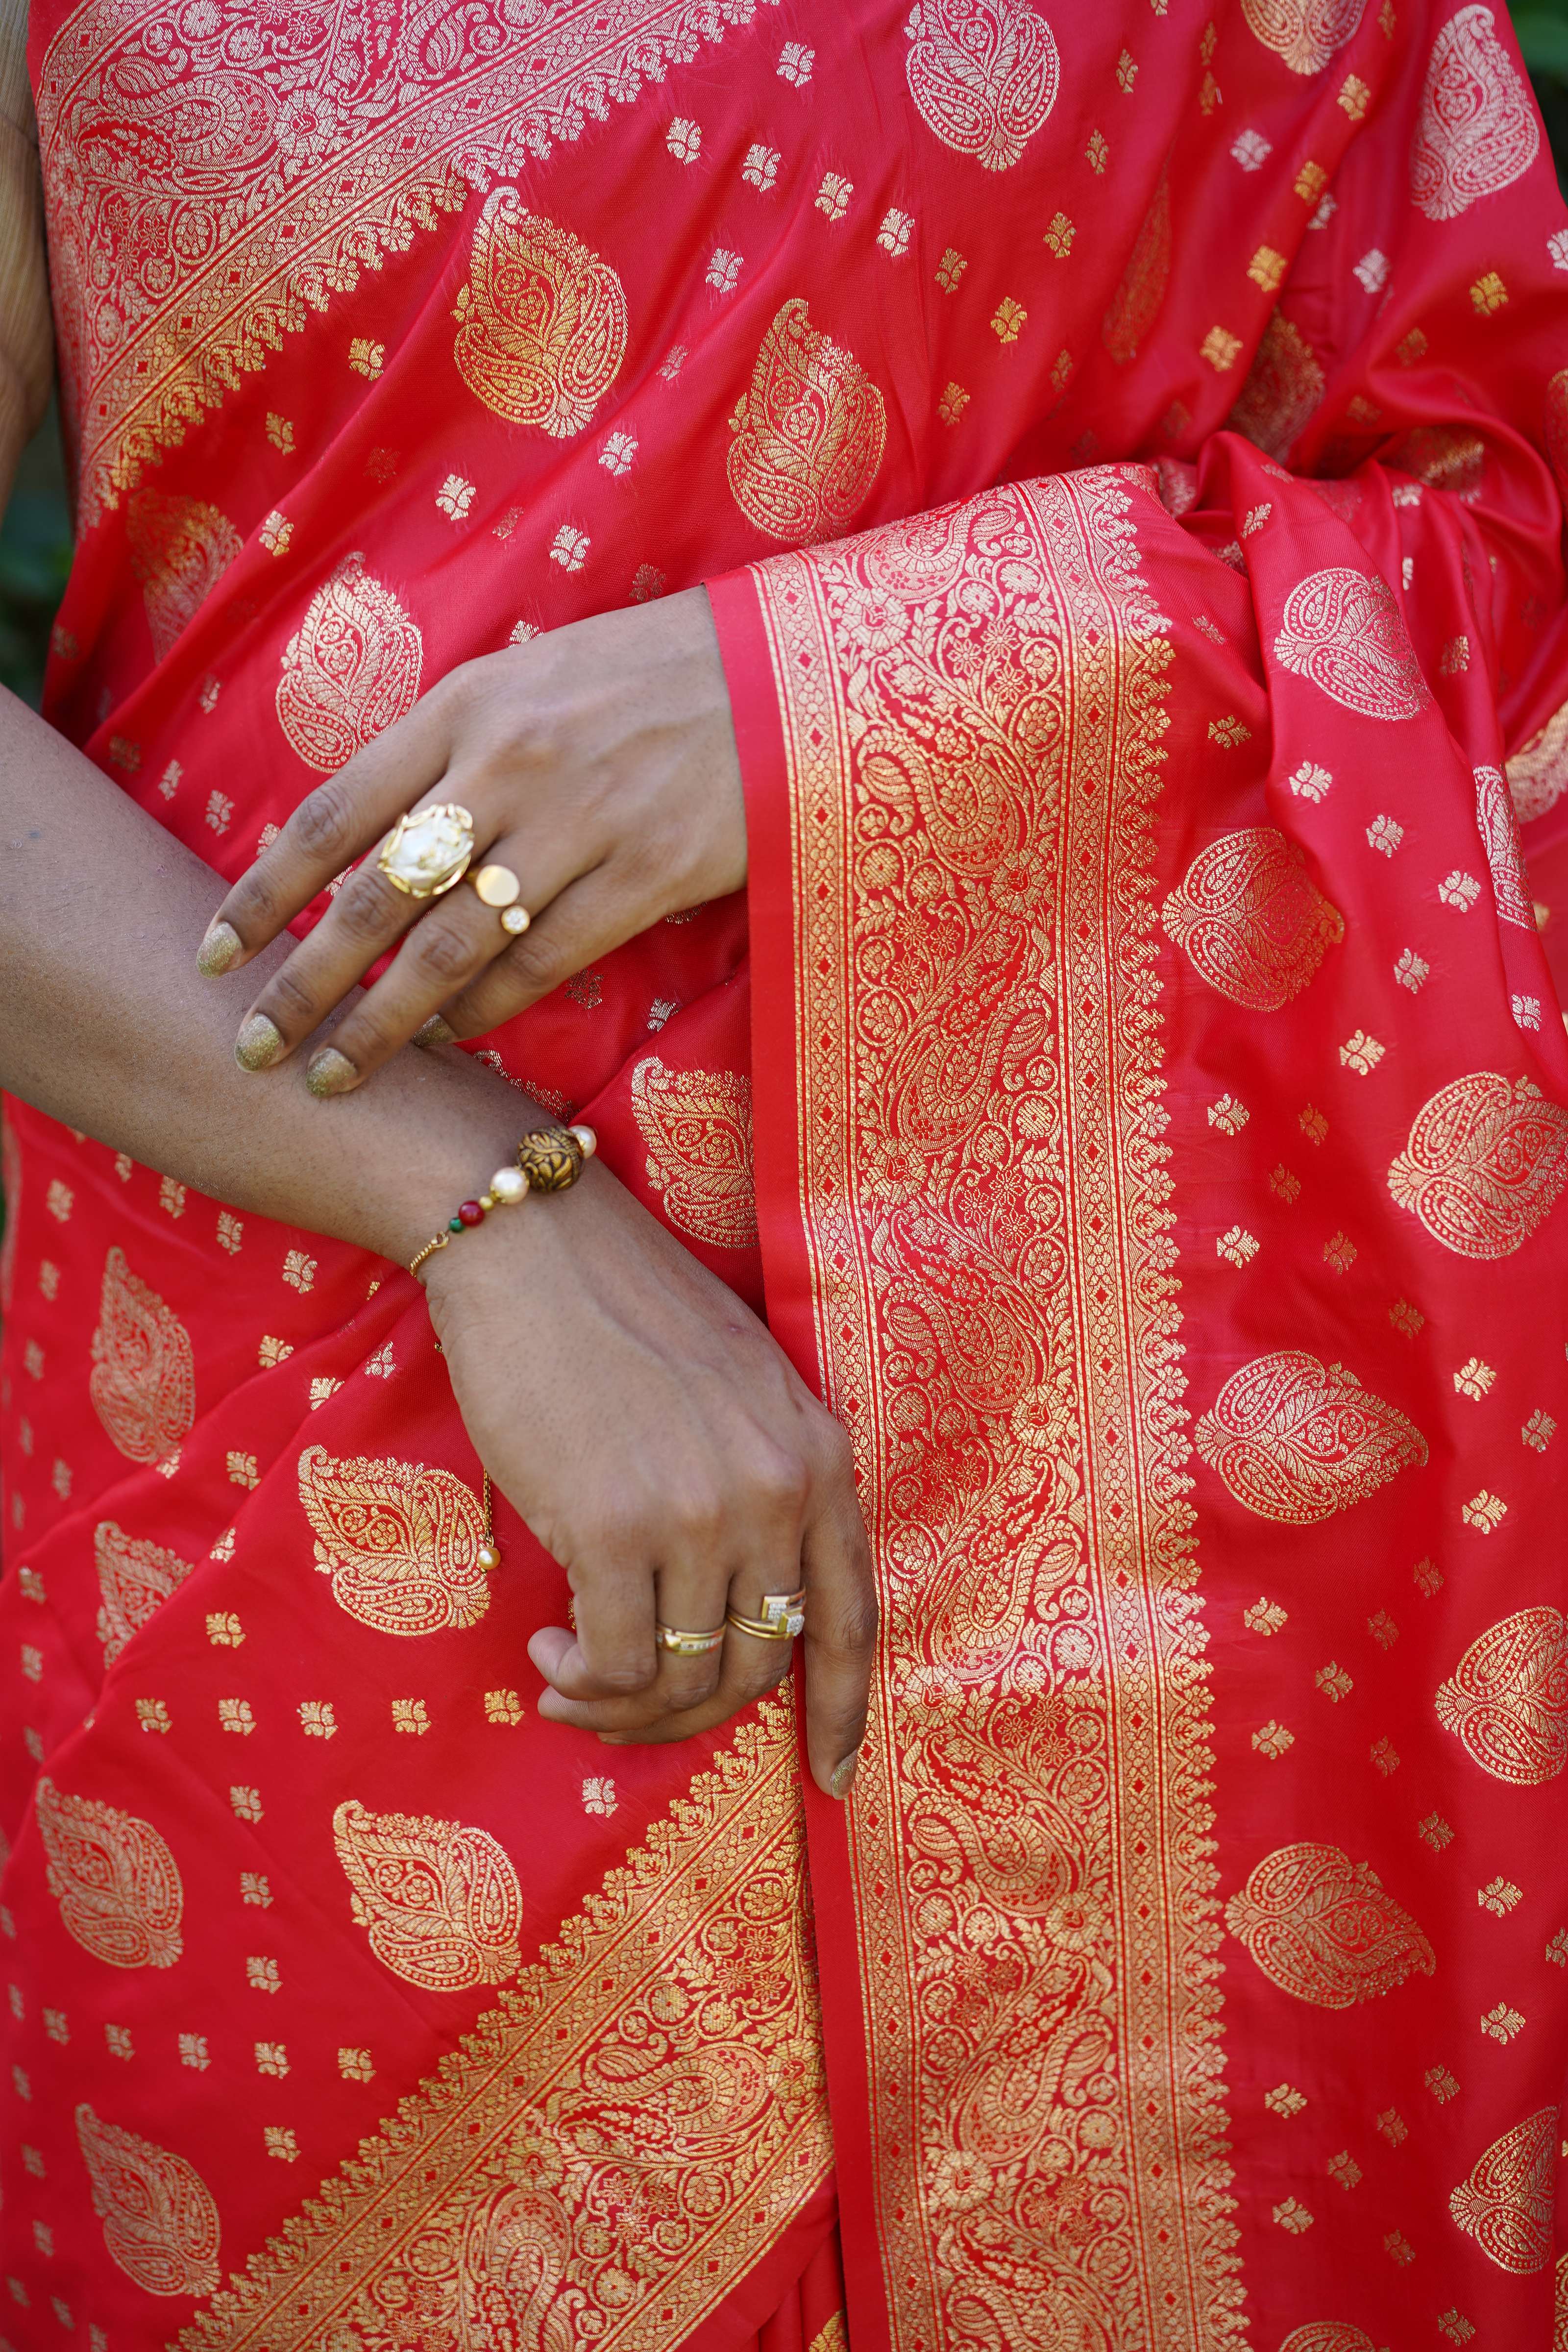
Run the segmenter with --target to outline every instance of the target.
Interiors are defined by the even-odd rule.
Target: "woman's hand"
[[[467,1429],[495,1482],[567,1573],[574,1597],[575,1633],[551,1627],[534,1636],[530,1654],[549,1685],[542,1714],[626,1741],[675,1741],[723,1722],[784,1675],[794,1645],[729,1629],[721,1649],[684,1659],[655,1645],[656,1622],[695,1633],[722,1626],[727,1609],[755,1618],[765,1595],[805,1591],[805,1726],[812,1776],[828,1794],[847,1795],[865,1724],[877,1616],[868,1550],[844,1431],[809,1392],[763,1326],[604,1171],[591,1170],[572,1192],[522,1203],[433,1258],[426,1279],[432,1313]]]
[[[653,604],[591,618],[458,668],[305,801],[216,912],[197,961],[206,974],[230,971],[278,936],[330,881],[383,840],[400,814],[423,803],[457,803],[473,817],[476,845],[469,874],[496,864],[515,873],[531,926],[515,937],[466,880],[435,898],[412,898],[389,882],[371,857],[346,879],[321,920],[256,995],[236,1048],[243,1067],[270,1067],[300,1045],[406,931],[413,936],[310,1064],[311,1091],[337,1095],[358,1085],[439,1013],[454,1035],[489,1032],[662,917],[740,888],[747,873],[744,809],[728,696],[706,593],[700,587]]]

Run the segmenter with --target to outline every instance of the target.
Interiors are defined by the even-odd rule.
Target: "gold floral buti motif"
[[[111,1664],[131,1639],[191,1571],[191,1564],[169,1549],[144,1539],[128,1537],[114,1522],[104,1521],[94,1529],[94,1553],[101,1599],[97,1628],[106,1664]]]
[[[1226,1905],[1226,1923],[1268,1979],[1289,1996],[1325,2009],[1342,2010],[1392,1992],[1414,1972],[1432,1975],[1436,1957],[1423,1929],[1383,1887],[1374,1870],[1328,1843],[1299,1843],[1278,1849],[1256,1864],[1244,1888]]]
[[[1434,222],[1453,219],[1479,200],[1510,184],[1531,167],[1540,148],[1539,121],[1529,93],[1497,32],[1493,9],[1481,4],[1460,7],[1438,30],[1430,55],[1410,164],[1411,196],[1415,205]]]
[[[183,1888],[179,1871],[167,1843],[151,1822],[97,1801],[61,1793],[47,1776],[37,1784],[37,1812],[47,1859],[47,1885],[58,1903],[63,1925],[75,1940],[100,1960],[122,1969],[172,1967],[182,1956]]]
[[[106,1256],[98,1327],[92,1336],[89,1394],[97,1416],[117,1449],[133,1462],[148,1465],[174,1460],[195,1419],[194,1360],[189,1334],[183,1324],[145,1283],[130,1271],[123,1251],[113,1245]]]
[[[752,1082],[744,1073],[671,1070],[655,1055],[638,1063],[632,1076],[632,1109],[647,1152],[647,1174],[661,1196],[665,1213],[678,1230],[716,1247],[753,1247],[758,1238],[752,1166]]]
[[[1316,885],[1301,848],[1276,828],[1260,825],[1225,835],[1200,852],[1161,908],[1163,927],[1209,984],[1233,1002],[1255,1010],[1279,1010],[1310,984],[1329,949],[1343,940],[1343,918]]]
[[[1325,1365],[1306,1351],[1283,1349],[1259,1357],[1233,1373],[1194,1428],[1194,1444],[1201,1458],[1215,1470],[1234,1497],[1256,1515],[1284,1524],[1310,1525],[1366,1498],[1405,1468],[1426,1463],[1426,1440],[1403,1412],[1369,1391],[1342,1364]]]
[[[1413,719],[1431,700],[1393,591],[1380,576],[1334,565],[1309,575],[1289,593],[1274,643],[1274,655],[1285,668],[1306,677],[1331,699],[1358,715],[1393,722]]]
[[[1432,1238],[1457,1255],[1478,1259],[1501,1258],[1518,1250],[1542,1225],[1568,1181],[1568,1109],[1544,1097],[1531,1080],[1494,1072],[1475,1072],[1453,1080],[1427,1100],[1412,1124],[1406,1145],[1388,1168],[1388,1187],[1397,1203],[1415,1215]]]
[[[1494,1779],[1517,1786],[1537,1785],[1557,1777],[1568,1761],[1568,1621],[1552,1606],[1524,1609],[1496,1622],[1469,1645],[1451,1676],[1436,1692],[1434,1703],[1438,1721],[1459,1739],[1469,1757]]]
[[[300,1499],[316,1538],[316,1568],[331,1577],[333,1599],[352,1616],[384,1633],[416,1635],[475,1624],[489,1608],[489,1586],[479,1556],[488,1542],[481,1503],[463,1482],[446,1469],[385,1458],[335,1458],[319,1444],[302,1452],[298,1467]]]
[[[76,2108],[77,2136],[90,2179],[94,2210],[102,2220],[104,2242],[110,2258],[140,2286],[153,2294],[190,2296],[210,2294],[218,2283],[219,2216],[214,2198],[188,2159],[161,2147],[129,2130],[100,2120],[88,2104]]]
[[[749,520],[773,539],[793,545],[840,535],[864,501],[881,463],[887,433],[883,394],[855,358],[810,324],[806,300],[795,297],[781,307],[763,340],[747,390],[731,415],[727,469],[731,494]]]
[[[1493,2142],[1449,2199],[1449,2210],[1458,2227],[1475,2239],[1485,2255],[1503,2271],[1518,2276],[1531,2275],[1550,2261],[1553,2246],[1552,2209],[1559,2133],[1558,2110],[1554,2105],[1535,2112]]]
[[[372,1951],[392,1972],[426,1990],[452,1991],[506,1981],[521,1965],[521,1893],[515,1869],[506,1851],[489,1832],[428,1816],[374,1813],[351,1799],[338,1806],[332,1823],[338,1856],[350,1885],[353,1916],[368,1933]]]
[[[1290,70],[1305,76],[1319,73],[1358,30],[1367,0],[1242,0],[1242,12],[1248,27],[1260,43],[1277,53]]]
[[[1295,324],[1277,310],[1264,333],[1227,425],[1274,458],[1284,459],[1322,401],[1326,380],[1314,351]]]
[[[392,591],[366,570],[362,553],[347,555],[312,598],[299,630],[286,646],[276,698],[277,718],[289,744],[307,766],[321,773],[332,773],[374,737],[405,715],[418,698],[423,659],[423,635]]]
[[[942,143],[994,172],[1007,169],[1020,161],[1028,142],[1044,123],[1056,102],[1061,77],[1058,47],[1048,22],[1025,0],[917,0],[904,28],[910,46],[906,61],[909,89],[922,119]]]
[[[468,388],[496,415],[560,439],[581,432],[618,373],[626,353],[628,318],[623,287],[615,271],[568,230],[528,209],[515,186],[497,188],[486,201],[474,231],[468,281],[458,297],[454,360]]]
[[[157,657],[164,658],[228,566],[242,551],[240,534],[218,509],[195,498],[145,490],[135,495],[128,511],[128,532],[133,573],[141,584],[144,607]]]

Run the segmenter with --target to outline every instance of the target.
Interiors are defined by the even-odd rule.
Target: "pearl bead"
[[[595,1129],[584,1124],[575,1124],[570,1128],[569,1131],[577,1142],[585,1159],[592,1158],[597,1150],[597,1138]]]
[[[490,1181],[489,1189],[499,1202],[511,1203],[521,1201],[529,1190],[528,1181],[521,1170],[510,1167],[497,1171]]]
[[[489,1571],[499,1566],[499,1553],[489,1544],[480,1548],[478,1554],[478,1563],[481,1570]]]

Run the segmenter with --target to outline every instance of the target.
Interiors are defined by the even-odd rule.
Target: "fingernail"
[[[834,1798],[840,1801],[847,1799],[855,1781],[858,1759],[858,1749],[844,1759],[830,1776],[829,1790]]]
[[[426,1048],[455,1042],[456,1031],[437,1013],[431,1015],[415,1034],[411,1041],[416,1047]]]
[[[309,1066],[306,1082],[309,1089],[318,1099],[336,1096],[358,1084],[360,1074],[349,1059],[336,1049],[329,1047],[315,1055]]]
[[[235,1058],[240,1066],[248,1071],[258,1071],[270,1066],[284,1050],[284,1041],[279,1031],[267,1016],[252,1013],[242,1025],[235,1045]]]
[[[242,944],[238,935],[227,922],[215,921],[209,928],[199,949],[196,961],[198,971],[204,976],[217,976],[227,971],[240,952]]]

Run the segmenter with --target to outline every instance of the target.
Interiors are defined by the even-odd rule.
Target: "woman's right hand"
[[[783,1677],[794,1645],[729,1630],[720,1650],[682,1659],[655,1644],[655,1622],[698,1632],[723,1624],[726,1610],[756,1617],[764,1595],[805,1589],[806,1733],[812,1776],[827,1794],[847,1795],[866,1718],[877,1619],[873,1580],[845,1432],[808,1391],[763,1325],[602,1169],[591,1167],[576,1188],[505,1210],[427,1264],[429,1304],[466,1426],[494,1482],[566,1572],[574,1596],[575,1633],[557,1626],[536,1633],[530,1653],[548,1685],[540,1713],[618,1741],[670,1742],[721,1724]]]

